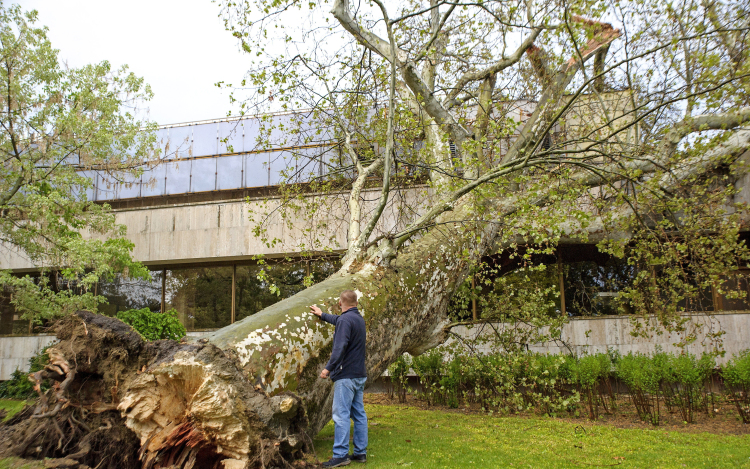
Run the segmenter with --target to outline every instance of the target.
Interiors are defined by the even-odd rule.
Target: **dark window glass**
[[[177,309],[181,321],[188,331],[219,328],[229,325],[231,321],[231,298],[232,266],[224,267],[207,267],[188,269],[176,269],[167,271],[165,299],[167,309],[172,308]]]
[[[612,258],[602,265],[592,262],[576,262],[564,264],[565,280],[565,293],[566,311],[569,316],[611,315],[627,313],[627,305],[621,305],[617,300],[618,294],[628,286],[636,274],[635,268],[623,260]]]
[[[99,313],[114,317],[118,312],[127,310],[148,308],[153,311],[161,311],[161,281],[162,271],[151,271],[152,280],[129,278],[119,274],[114,277],[111,281],[101,282],[97,285],[97,293],[107,298],[108,304],[99,305]]]
[[[737,311],[750,310],[750,270],[742,270],[730,276],[729,275],[722,288],[727,292],[721,296],[723,309],[727,311]],[[728,296],[736,297],[738,298],[729,298]]]
[[[0,292],[0,335],[24,335],[32,332],[30,329],[30,321],[20,319],[20,315],[11,303],[11,293],[6,291],[7,292]]]
[[[339,264],[337,260],[318,259],[318,260],[273,263],[265,266],[267,281],[261,281],[257,279],[262,266],[257,265],[237,266],[236,289],[236,320],[242,319],[295,294],[305,289],[304,278],[311,274],[313,283],[320,282],[336,271]],[[279,289],[278,295],[271,292],[269,288],[272,283]]]

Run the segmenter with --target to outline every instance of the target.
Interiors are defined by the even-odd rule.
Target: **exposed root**
[[[116,319],[80,312],[61,321],[57,326],[58,344],[48,349],[49,363],[44,369],[29,376],[39,394],[36,405],[23,410],[0,429],[0,457],[5,455],[36,459],[55,458],[90,467],[127,469],[192,468],[236,469],[258,467],[269,468],[288,468],[308,447],[305,431],[308,423],[301,399],[292,393],[270,396],[255,388],[234,361],[213,345],[193,345],[168,341],[146,342],[128,326]],[[41,391],[44,380],[54,384],[46,393]]]

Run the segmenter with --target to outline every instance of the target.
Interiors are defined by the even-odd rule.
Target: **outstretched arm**
[[[312,305],[310,308],[310,312],[324,321],[334,325],[335,326],[340,316],[331,314],[325,313],[316,305]]]

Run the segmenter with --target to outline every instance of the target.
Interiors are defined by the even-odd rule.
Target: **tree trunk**
[[[491,228],[476,233],[456,223],[436,228],[400,252],[387,268],[377,260],[356,263],[298,294],[190,344],[170,341],[144,342],[132,329],[115,319],[82,312],[61,321],[56,330],[60,342],[50,354],[56,357],[46,371],[35,379],[69,380],[62,390],[40,400],[36,408],[16,417],[9,428],[4,428],[2,453],[28,457],[74,457],[93,467],[106,451],[90,443],[110,430],[100,429],[102,417],[109,420],[123,443],[109,448],[118,452],[110,467],[245,467],[280,467],[302,456],[312,438],[331,418],[332,382],[317,378],[331,351],[333,328],[309,313],[312,303],[332,313],[341,290],[355,289],[368,329],[366,364],[370,381],[375,380],[403,352],[418,354],[442,342],[448,302],[456,287],[465,279],[471,259],[481,255],[494,243],[495,231]],[[45,427],[40,441],[36,427]],[[74,436],[61,438],[57,429]],[[452,214],[460,220],[462,209]],[[123,424],[132,432],[123,433]]]
[[[147,342],[120,320],[83,312],[64,318],[56,328],[60,342],[48,351],[51,364],[31,377],[37,384],[47,378],[57,383],[46,393],[41,393],[37,405],[20,413],[0,432],[0,453],[34,458],[67,456],[89,466],[126,468],[193,467],[285,467],[302,456],[312,438],[331,418],[332,382],[317,378],[330,355],[333,328],[308,313],[313,303],[332,313],[341,290],[355,289],[368,331],[366,364],[370,380],[376,379],[403,352],[418,354],[444,341],[447,306],[452,295],[468,274],[469,266],[481,256],[498,249],[498,223],[471,223],[471,193],[457,201],[454,211],[444,212],[436,226],[391,257],[389,239],[370,249],[366,261],[355,261],[324,281],[192,344],[169,341]],[[687,162],[692,169],[673,173],[663,181],[665,190],[686,176],[708,170],[717,155],[741,155],[750,145],[750,132],[740,131],[714,150]],[[511,200],[488,207],[498,222],[517,209]],[[621,235],[607,232],[599,221],[590,223],[585,229],[591,239]],[[576,235],[575,223],[563,231]]]

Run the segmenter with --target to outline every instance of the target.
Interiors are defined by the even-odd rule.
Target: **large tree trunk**
[[[444,213],[439,223],[391,259],[388,239],[369,251],[365,261],[355,261],[326,280],[192,344],[169,341],[144,342],[138,334],[118,320],[85,312],[63,319],[56,328],[60,342],[49,352],[51,364],[33,380],[51,379],[58,384],[40,398],[36,406],[17,415],[0,433],[0,453],[34,458],[67,456],[90,466],[109,467],[284,467],[302,455],[312,438],[331,418],[332,382],[317,378],[331,351],[333,329],[308,313],[313,303],[331,311],[342,289],[357,290],[367,329],[367,376],[373,381],[403,352],[418,354],[444,341],[447,303],[475,260],[498,248],[497,223],[465,223],[471,219],[471,194],[457,201],[454,211]],[[741,155],[750,145],[750,132],[742,130],[712,151],[684,163],[690,168],[666,175],[662,186],[666,189],[681,179],[709,169],[718,155]],[[497,221],[518,209],[510,199],[489,208]],[[594,237],[615,236],[597,222],[588,224],[586,232]],[[602,183],[587,175],[586,184]],[[563,230],[576,233],[574,224]],[[543,203],[542,193],[536,202]]]
[[[31,410],[15,418],[12,426],[5,429],[1,452],[27,457],[73,457],[92,467],[107,451],[91,442],[103,439],[110,428],[97,430],[105,417],[119,433],[116,457],[110,467],[209,467],[280,466],[301,456],[313,436],[331,419],[332,382],[318,377],[330,354],[333,329],[308,312],[313,303],[331,311],[341,291],[350,288],[358,293],[361,311],[368,326],[367,365],[369,380],[374,380],[403,352],[419,353],[443,341],[447,304],[457,285],[464,279],[471,258],[482,255],[495,240],[493,228],[483,228],[477,241],[474,232],[457,223],[434,229],[405,249],[386,267],[375,259],[355,263],[324,281],[192,344],[163,341],[147,343],[120,321],[84,312],[64,319],[56,328],[60,343],[54,346],[52,365],[37,379],[51,378],[62,384],[36,406],[34,418],[28,418]],[[80,436],[60,438],[58,427],[63,433]],[[462,218],[461,209],[452,215]],[[83,434],[95,434],[86,441]]]

